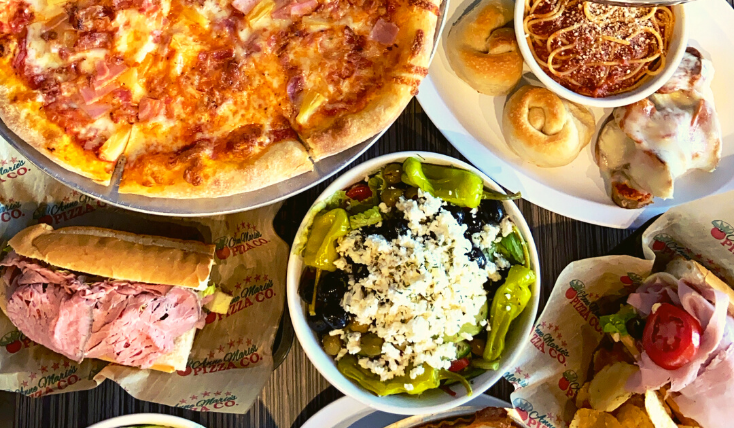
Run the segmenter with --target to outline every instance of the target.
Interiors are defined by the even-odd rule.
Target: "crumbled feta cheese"
[[[507,236],[513,233],[514,229],[513,231],[514,224],[508,215],[507,217],[503,218],[500,225],[503,237]]]
[[[406,391],[413,391],[414,387],[412,384],[404,384],[404,387]]]
[[[346,348],[342,348],[337,355],[336,354],[335,360],[338,361],[345,356],[348,352]]]
[[[340,336],[344,334],[344,331],[341,329],[337,329],[329,332],[330,337],[331,336],[335,336],[339,335]]]
[[[366,277],[350,281],[350,287],[341,302],[344,309],[353,315],[356,322],[370,326],[368,330],[385,340],[380,357],[359,358],[359,365],[377,375],[384,381],[405,374],[407,369],[414,377],[424,372],[423,363],[437,369],[448,369],[452,360],[456,358],[456,344],[443,342],[443,337],[456,335],[464,324],[477,322],[476,318],[487,299],[483,284],[489,279],[500,280],[496,265],[490,262],[484,270],[467,255],[473,248],[472,241],[464,237],[467,225],[460,225],[451,213],[441,208],[446,204],[442,200],[419,190],[419,200],[401,198],[395,206],[407,221],[409,230],[390,241],[379,235],[364,236],[361,230],[356,230],[339,239],[337,249],[341,259],[366,265],[368,273]],[[497,237],[499,228],[495,226],[479,232],[478,240],[491,244]],[[346,333],[347,351],[353,354],[359,352],[358,334]],[[471,335],[461,334],[462,339],[472,340]],[[388,207],[380,205],[381,212],[389,212]]]
[[[421,365],[416,367],[411,370],[409,375],[411,379],[414,379],[425,372],[423,365]]]

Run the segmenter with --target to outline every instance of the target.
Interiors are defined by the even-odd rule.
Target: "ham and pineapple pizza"
[[[434,0],[0,0],[0,115],[9,128],[42,153],[66,168],[107,185],[115,168],[123,168],[118,191],[157,197],[216,197],[257,189],[314,169],[312,163],[362,142],[393,122],[416,91],[426,73],[440,6]]]

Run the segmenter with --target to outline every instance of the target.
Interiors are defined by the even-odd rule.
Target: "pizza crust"
[[[270,146],[256,158],[243,162],[231,162],[216,164],[216,169],[212,170],[207,169],[203,173],[206,177],[202,183],[195,186],[186,181],[183,177],[183,168],[172,168],[161,171],[171,184],[147,186],[143,184],[140,175],[126,174],[124,169],[118,192],[142,195],[152,197],[181,198],[210,198],[221,197],[256,190],[288,179],[313,170],[313,164],[309,158],[308,153],[300,142],[292,140],[284,140]],[[163,164],[159,168],[166,168]]]
[[[23,85],[18,78],[6,69],[10,65],[4,62],[0,66],[0,73],[3,83],[0,87],[0,118],[12,132],[49,159],[68,170],[93,180],[103,185],[109,185],[115,164],[99,160],[93,153],[85,150],[72,142],[70,137],[63,132],[57,125],[49,121],[45,117],[30,110],[35,103],[27,102],[24,106],[12,101],[12,94],[14,85]]]
[[[390,77],[373,96],[373,98],[365,108],[359,112],[337,118],[326,127],[309,133],[299,133],[315,162],[338,153],[359,144],[389,127],[399,116],[417,92],[417,87],[425,76],[430,60],[438,18],[431,5],[437,9],[441,1],[432,1],[423,7],[409,4],[414,2],[405,2],[401,11],[399,24],[400,32],[396,43],[402,50],[398,66],[391,70]],[[418,50],[412,50],[417,33],[422,32],[423,42]],[[419,9],[423,13],[416,13]]]

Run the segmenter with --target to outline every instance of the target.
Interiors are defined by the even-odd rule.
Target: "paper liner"
[[[0,312],[0,389],[37,397],[50,394],[90,389],[107,379],[112,379],[137,399],[201,411],[246,413],[272,372],[272,345],[284,308],[286,264],[289,248],[274,232],[272,222],[280,203],[252,211],[224,216],[190,219],[177,219],[140,214],[113,207],[68,188],[43,173],[0,139],[0,243],[4,248],[8,239],[27,226],[44,222],[56,228],[75,225],[106,227],[138,233],[158,234],[185,239],[201,239],[216,244],[216,261],[211,278],[226,291],[235,296],[226,315],[209,314],[206,327],[198,331],[186,370],[172,374],[126,367],[94,360],[84,360],[80,365],[34,343],[21,334],[5,315]]]
[[[664,266],[673,255],[679,254],[698,261],[729,283],[734,283],[734,216],[731,210],[734,192],[709,197],[673,208],[652,224],[643,235],[643,245],[647,260],[626,256],[610,256],[581,260],[569,264],[559,276],[543,312],[538,319],[531,335],[513,369],[503,374],[516,388],[510,399],[527,427],[567,428],[576,412],[575,395],[586,380],[593,353],[603,336],[599,324],[599,309],[595,301],[602,296],[632,292],[657,266]]]

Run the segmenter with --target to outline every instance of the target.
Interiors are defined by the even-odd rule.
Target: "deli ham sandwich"
[[[589,380],[579,391],[576,402],[578,409],[570,428],[622,427],[655,428],[671,427],[730,428],[734,423],[734,290],[697,262],[676,257],[666,266],[665,271],[652,274],[627,296],[607,296],[616,303],[600,301],[599,307],[616,306],[616,313],[600,317],[601,325],[608,336],[594,353]]]
[[[217,308],[209,304],[213,297],[223,294],[208,284],[213,262],[214,246],[198,242],[135,234],[91,227],[69,227],[56,230],[43,223],[22,230],[10,240],[0,259],[0,307],[14,325],[30,339],[78,363],[85,358],[96,358],[124,365],[170,372],[185,369],[196,331],[204,325],[204,306],[219,312],[226,311],[228,300]]]

